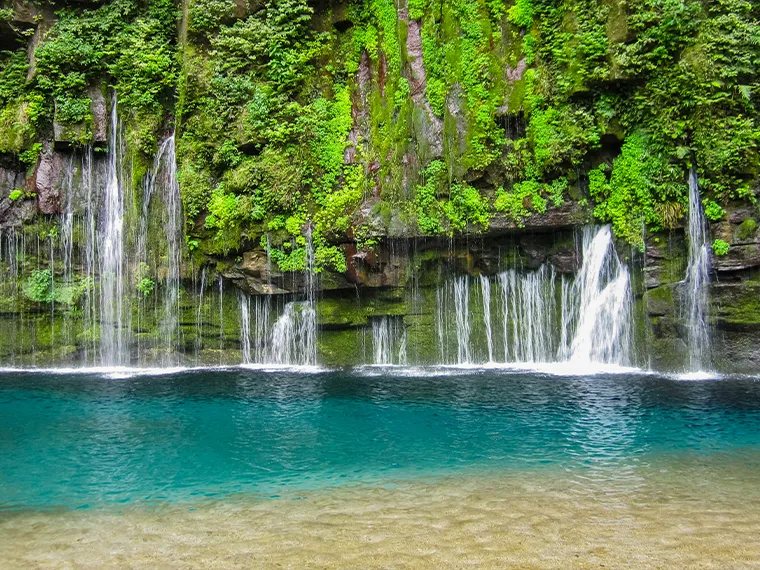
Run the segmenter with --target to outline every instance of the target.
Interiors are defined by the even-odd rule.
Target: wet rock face
[[[756,282],[760,266],[760,234],[756,220],[758,216],[754,207],[728,208],[723,220],[710,226],[710,239],[720,239],[730,244],[729,252],[723,256],[711,255],[712,280],[709,286],[711,338],[711,368],[741,372],[755,371],[760,360],[760,286]],[[645,290],[642,301],[648,324],[652,364],[657,369],[679,369],[686,360],[688,331],[683,311],[685,289],[683,285],[688,261],[688,241],[682,229],[671,232],[647,236],[643,267]]]
[[[715,366],[720,369],[756,373],[760,357],[760,283],[732,282],[724,283],[718,282],[711,285],[710,290],[712,320],[714,327],[712,354]]]
[[[88,93],[91,100],[90,106],[93,118],[92,131],[92,140],[94,145],[102,144],[106,144],[108,139],[108,111],[106,101],[100,86],[94,86],[89,89]]]
[[[644,284],[646,289],[651,289],[678,282],[684,279],[687,263],[687,246],[684,234],[672,232],[648,236],[645,247],[643,268],[644,276]]]
[[[527,231],[567,230],[592,221],[591,214],[588,210],[574,202],[568,201],[558,207],[548,207],[544,214],[533,214],[523,220],[521,225],[514,221],[501,215],[492,216],[489,226],[488,233],[492,235],[497,235],[507,233],[521,233]]]
[[[36,207],[34,202],[23,197],[13,201],[8,197],[16,190],[25,190],[26,174],[21,164],[8,157],[1,157],[0,162],[0,230],[19,226],[24,222],[33,218],[36,212]]]
[[[31,220],[36,214],[36,207],[33,201],[22,199],[13,201],[6,197],[0,200],[0,230],[18,227],[27,221]]]
[[[454,240],[432,238],[385,239],[374,251],[357,251],[355,244],[347,243],[342,245],[348,264],[348,270],[342,274],[326,270],[319,274],[319,288],[325,292],[361,288],[377,289],[406,287],[413,283],[423,287],[435,286],[455,275],[467,274],[472,276],[493,275],[510,268],[534,269],[545,263],[551,264],[559,274],[575,273],[580,264],[574,233],[570,231],[540,232],[519,236],[474,236]],[[223,272],[223,276],[250,294],[279,294],[302,293],[306,285],[302,272],[281,273],[275,264],[269,262],[263,248],[244,252],[240,262]]]
[[[41,154],[37,168],[34,175],[34,190],[37,195],[37,202],[40,213],[47,215],[57,214],[61,214],[61,207],[60,178],[64,170],[64,166],[61,154],[55,152],[50,144],[46,143]]]
[[[729,243],[730,247],[727,254],[722,256],[712,255],[711,262],[713,269],[719,274],[727,274],[744,271],[750,269],[760,268],[760,233],[756,219],[760,218],[755,208],[743,207],[728,210],[724,221],[712,225],[711,230],[714,237]]]
[[[427,84],[426,73],[423,58],[423,49],[420,23],[416,20],[409,20],[407,27],[407,38],[406,43],[410,72],[410,90],[412,99],[422,112],[418,114],[416,122],[419,127],[420,137],[426,159],[440,158],[443,154],[443,121],[435,115],[425,96]],[[405,16],[406,11],[399,14]]]

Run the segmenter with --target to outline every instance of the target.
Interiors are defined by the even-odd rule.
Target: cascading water
[[[255,362],[264,362],[267,357],[267,335],[270,328],[270,310],[271,300],[270,296],[257,296],[254,301],[254,336],[255,340],[253,357]]]
[[[250,322],[251,318],[250,313],[250,297],[241,291],[239,290],[238,295],[240,311],[240,319],[241,325],[240,329],[241,341],[241,348],[243,363],[246,364],[251,364],[251,337]]]
[[[546,362],[551,360],[555,351],[553,346],[551,332],[553,328],[552,320],[555,314],[555,272],[552,266],[543,265],[539,270],[525,274],[512,270],[499,274],[498,279],[501,290],[501,297],[505,335],[505,362]]]
[[[491,284],[489,279],[485,275],[480,275],[481,294],[483,305],[483,317],[485,329],[489,363],[494,361],[493,337],[491,325]]]
[[[438,294],[437,331],[440,359],[445,363],[452,337],[449,333],[447,314],[454,312],[457,364],[496,360],[494,335],[501,335],[503,363],[543,363],[568,360],[576,366],[603,364],[625,365],[630,363],[631,323],[631,299],[629,272],[615,254],[609,226],[598,228],[585,228],[582,238],[582,265],[575,279],[558,277],[552,265],[542,265],[538,270],[525,272],[511,269],[496,275],[495,284],[500,292],[497,303],[491,300],[490,289],[493,281],[484,275],[479,277],[482,306],[482,331],[473,331],[469,315],[474,314],[475,306],[470,306],[469,277],[458,277],[443,285]],[[493,326],[493,315],[502,325]]]
[[[696,169],[692,168],[689,173],[688,264],[684,283],[685,289],[684,301],[688,326],[689,364],[691,371],[700,371],[705,366],[709,366],[710,338],[708,322],[709,310],[708,288],[710,277],[710,267],[708,247],[708,230],[702,207]]]
[[[104,213],[102,227],[99,232],[99,256],[100,294],[99,316],[100,322],[100,345],[101,363],[105,366],[124,365],[129,363],[126,341],[124,279],[124,201],[122,185],[120,178],[120,138],[116,94],[112,101],[108,156],[108,167],[103,209]]]
[[[406,332],[402,318],[397,318],[389,316],[382,316],[371,321],[372,329],[372,341],[374,360],[374,364],[379,365],[389,365],[398,364],[403,365],[407,363],[406,342]]]
[[[154,171],[151,182],[152,185],[159,184],[165,209],[165,213],[162,220],[166,239],[166,276],[164,281],[163,294],[164,304],[159,327],[161,345],[167,349],[162,358],[171,360],[177,353],[176,345],[181,344],[179,324],[179,299],[183,228],[183,218],[179,184],[177,179],[175,147],[175,138],[173,133],[160,146],[154,162]]]
[[[201,274],[200,283],[197,295],[198,302],[196,307],[195,328],[195,360],[196,366],[200,361],[200,352],[203,346],[203,328],[204,324],[203,320],[204,298],[206,283],[206,279],[207,267],[202,267]]]
[[[621,364],[629,363],[630,331],[630,282],[628,270],[618,259],[612,248],[612,234],[609,226],[604,226],[593,235],[589,228],[584,229],[583,238],[583,264],[575,282],[575,291],[579,299],[578,321],[571,345],[571,360],[578,363],[591,363],[595,362]]]
[[[316,365],[316,316],[314,307],[307,302],[290,302],[285,305],[284,310],[273,326],[267,359],[266,363],[281,365]]]
[[[239,303],[241,318],[241,342],[243,363],[307,366],[315,366],[317,362],[317,322],[315,301],[317,284],[314,269],[314,255],[310,229],[306,234],[306,267],[304,271],[305,301],[286,301],[279,316],[270,328],[270,308],[271,300],[269,296],[257,296],[254,300],[253,330],[251,326],[250,296],[241,292],[239,296]]]
[[[469,278],[465,276],[454,279],[453,283],[455,306],[457,349],[458,364],[468,364],[472,360],[470,348],[470,336],[471,330],[470,326],[469,301]]]

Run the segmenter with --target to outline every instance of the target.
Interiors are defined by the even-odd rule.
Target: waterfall
[[[444,301],[445,295],[445,290],[438,289],[436,292],[436,328],[438,343],[439,363],[448,363],[447,342],[447,331],[448,333],[447,318],[448,314],[446,311],[448,307]]]
[[[225,336],[224,325],[224,281],[220,273],[217,278],[218,286],[218,302],[219,334],[220,364],[222,364],[222,351],[224,347],[224,340]]]
[[[481,293],[483,304],[483,317],[486,334],[487,347],[488,353],[488,361],[489,363],[494,361],[493,343],[493,338],[491,324],[491,289],[491,285],[489,280],[486,276],[482,275],[480,277]]]
[[[612,248],[612,234],[609,226],[604,226],[593,235],[590,228],[586,228],[583,233],[583,263],[575,284],[575,291],[579,301],[578,320],[571,346],[571,360],[578,363],[591,363],[595,362],[621,364],[626,364],[629,360],[630,332],[630,282],[628,269],[619,261]]]
[[[406,332],[402,318],[397,318],[389,316],[383,316],[376,319],[372,319],[372,338],[374,358],[374,363],[378,365],[407,364],[406,341]]]
[[[255,296],[254,301],[254,328],[251,330],[251,318],[250,297],[244,293],[239,293],[239,303],[241,318],[241,341],[243,357],[243,363],[307,366],[315,366],[317,362],[317,326],[316,303],[317,280],[314,268],[314,254],[311,233],[311,229],[306,231],[306,266],[304,272],[304,300],[293,300],[285,303],[279,316],[270,327],[271,296]]]
[[[242,291],[238,291],[238,297],[240,312],[240,320],[241,324],[240,331],[241,341],[242,359],[244,364],[251,364],[251,354],[250,305],[250,297]]]
[[[200,361],[200,352],[203,347],[203,319],[204,295],[206,284],[206,276],[207,268],[204,266],[201,271],[200,283],[197,295],[197,303],[195,321],[195,360],[196,366]]]
[[[457,347],[457,352],[458,364],[467,364],[471,362],[472,358],[470,348],[470,338],[469,291],[469,278],[466,276],[455,278],[453,284],[454,292]]]
[[[156,293],[160,293],[163,301],[160,310],[156,307],[155,318],[158,322],[157,330],[158,334],[157,344],[163,365],[175,365],[181,353],[181,330],[179,326],[180,309],[179,304],[180,278],[182,258],[183,222],[181,199],[176,167],[175,138],[173,133],[159,145],[152,168],[146,177],[144,184],[135,255],[137,263],[135,281],[139,282],[153,275],[162,277],[161,286]],[[144,296],[140,304],[140,317],[147,307]],[[160,199],[160,208],[156,207],[155,197]],[[151,224],[160,226],[151,232]],[[164,241],[154,239],[163,234]],[[160,219],[156,220],[154,214],[161,213]]]
[[[554,295],[555,273],[552,266],[543,265],[536,271],[522,274],[515,270],[509,270],[498,275],[498,281],[501,291],[505,362],[546,362],[551,360],[555,351],[552,342],[552,331],[555,327],[553,321],[555,308]]]
[[[95,334],[95,324],[98,320],[97,306],[93,291],[97,270],[97,247],[98,235],[96,219],[97,214],[95,190],[96,180],[96,169],[94,168],[93,151],[92,147],[88,146],[83,159],[82,182],[85,191],[84,226],[84,271],[88,286],[85,299],[84,316],[85,329],[89,342],[85,343],[84,362],[94,361],[98,346],[98,340]],[[89,348],[92,358],[87,353]]]
[[[162,345],[166,348],[169,359],[176,354],[176,346],[181,344],[177,337],[180,333],[179,324],[179,296],[183,230],[183,216],[179,185],[177,180],[175,146],[175,138],[173,134],[161,144],[155,159],[152,183],[160,182],[165,212],[163,220],[166,240],[166,276],[164,284],[164,305],[159,328]]]
[[[270,364],[285,365],[316,365],[316,313],[313,305],[309,302],[286,302],[283,313],[274,324],[271,334],[268,355],[266,362]]]
[[[708,244],[708,230],[701,203],[699,186],[696,170],[692,167],[689,174],[688,261],[685,282],[685,306],[688,324],[689,366],[692,371],[699,371],[704,366],[709,365],[710,337],[708,324],[709,308],[708,288],[710,277],[710,270]]]
[[[116,94],[112,101],[108,156],[108,167],[103,209],[103,223],[99,234],[100,302],[100,343],[101,363],[106,366],[129,364],[129,358],[126,350],[124,276],[124,209],[123,190],[119,174],[120,150],[120,141]]]
[[[254,303],[255,341],[255,362],[264,362],[267,357],[267,337],[270,326],[270,296],[257,296]]]
[[[628,269],[615,254],[610,226],[598,228],[591,227],[584,229],[580,245],[583,264],[574,279],[557,275],[552,265],[544,264],[534,271],[511,269],[498,273],[494,280],[482,274],[479,278],[482,307],[482,330],[471,327],[477,306],[470,303],[470,278],[466,276],[455,277],[443,284],[437,293],[436,326],[441,361],[445,363],[450,336],[449,327],[454,331],[457,349],[457,363],[496,362],[494,335],[501,335],[504,363],[543,363],[568,361],[579,367],[601,364],[625,365],[630,363],[631,325],[631,309],[632,301]],[[491,297],[491,286],[496,286],[500,293],[495,303]],[[453,322],[449,322],[447,314],[454,312]]]

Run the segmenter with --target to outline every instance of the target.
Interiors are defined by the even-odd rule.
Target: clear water
[[[760,469],[760,381],[744,378],[692,382],[642,374],[617,374],[565,377],[547,374],[490,370],[368,368],[363,370],[308,373],[238,369],[199,370],[116,379],[97,374],[4,373],[0,378],[0,510],[73,509],[114,505],[179,504],[240,493],[268,497],[301,488],[307,489],[465,474],[574,473],[624,480],[634,469],[657,468],[661,458],[687,457],[697,466],[702,458]],[[678,476],[689,477],[688,467]]]

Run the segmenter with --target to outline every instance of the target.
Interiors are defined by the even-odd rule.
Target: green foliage
[[[44,270],[34,270],[24,283],[22,289],[25,296],[29,299],[36,302],[49,302],[53,300],[53,279],[50,269]]]
[[[563,108],[549,107],[543,110],[535,110],[531,115],[528,134],[532,142],[538,176],[556,169],[564,163],[577,166],[587,150],[599,145],[599,135],[591,115],[583,109],[568,106]]]
[[[441,161],[433,161],[423,173],[424,184],[415,187],[415,201],[418,227],[424,234],[440,234],[444,232],[443,219],[443,211],[437,199],[438,192],[447,182],[446,164]]]
[[[176,81],[175,40],[177,11],[171,0],[115,0],[93,9],[68,8],[60,11],[58,20],[35,51],[36,69],[34,86],[46,100],[55,100],[57,118],[63,123],[75,123],[85,120],[89,114],[89,100],[86,92],[105,78],[109,80],[118,93],[120,106],[129,111],[133,117],[131,137],[136,146],[145,151],[150,150],[155,141],[154,129],[158,127],[165,103],[170,100]]]
[[[23,163],[32,166],[36,165],[43,148],[42,143],[33,143],[28,149],[24,151],[19,153],[19,160]]]
[[[4,51],[0,52],[0,106],[3,106],[15,100],[23,95],[28,67],[26,54],[24,50],[18,50],[14,51]]]
[[[312,134],[310,145],[312,153],[315,159],[316,166],[314,174],[315,180],[312,190],[317,203],[323,203],[330,192],[336,187],[343,165],[344,152],[347,145],[347,137],[353,123],[351,112],[350,94],[347,87],[337,89],[334,102],[321,98],[316,100],[312,106],[313,114],[305,115],[303,124]]]
[[[283,270],[302,270],[307,266],[304,228],[311,227],[316,267],[343,267],[336,244],[353,238],[362,247],[377,235],[364,209],[371,206],[375,221],[431,235],[448,235],[487,226],[494,209],[521,225],[527,216],[564,203],[570,179],[583,190],[586,175],[596,218],[611,223],[617,236],[641,248],[643,229],[671,229],[681,225],[687,205],[686,171],[695,163],[709,217],[732,198],[752,200],[752,182],[760,170],[758,11],[749,0],[631,0],[627,2],[500,0],[411,0],[408,4],[410,22],[402,21],[392,0],[354,0],[345,7],[350,29],[329,27],[324,7],[301,0],[268,1],[248,15],[235,21],[232,5],[223,0],[190,0],[188,45],[184,46],[178,110],[178,148],[182,194],[191,234],[205,254],[226,254],[260,241],[268,231],[270,254]],[[408,34],[421,25],[426,104],[419,104],[415,66],[407,50]],[[624,141],[619,157],[615,139]]]
[[[515,0],[515,4],[508,9],[508,17],[511,22],[518,26],[528,28],[532,26],[534,15],[533,0]]]
[[[721,206],[715,202],[710,200],[705,203],[704,212],[705,215],[709,220],[716,221],[720,220],[725,214],[725,210]]]
[[[515,184],[509,192],[501,188],[497,191],[496,199],[494,205],[496,211],[503,213],[510,219],[520,226],[524,226],[524,218],[530,216],[532,212],[541,214],[545,212],[547,207],[547,201],[542,194],[544,189],[543,185],[535,181],[530,180]]]
[[[11,153],[21,153],[28,144],[34,133],[34,129],[28,113],[29,109],[29,105],[23,100],[19,100],[8,104],[3,108],[0,108],[0,152]]]
[[[727,255],[730,248],[730,244],[720,239],[715,239],[712,245],[712,249],[716,256],[723,256]]]
[[[21,199],[25,195],[23,190],[19,189],[15,189],[10,193],[8,197],[11,201],[15,201]]]
[[[142,277],[138,282],[136,286],[136,290],[143,295],[144,299],[145,298],[149,297],[155,289],[155,282],[153,279],[146,277]]]
[[[408,4],[409,16],[412,19],[420,19],[423,17],[426,5],[426,0],[409,0]]]
[[[415,187],[415,202],[418,226],[424,234],[452,234],[466,231],[469,226],[479,226],[483,229],[487,229],[490,222],[490,202],[476,188],[464,183],[448,185],[446,165],[441,161],[432,161],[423,173],[423,184]]]
[[[316,270],[320,271],[324,268],[329,268],[339,273],[344,273],[347,269],[347,265],[345,255],[342,249],[336,246],[320,245],[315,250],[314,254]]]
[[[450,199],[442,204],[443,210],[448,220],[451,233],[465,231],[469,225],[480,225],[484,230],[488,228],[490,217],[489,212],[490,206],[486,198],[475,188],[466,184],[453,184],[450,191]]]
[[[22,285],[22,291],[25,297],[32,301],[40,303],[60,303],[71,306],[77,304],[83,296],[92,286],[91,280],[86,278],[77,280],[70,283],[56,283],[54,278],[50,269],[33,270]]]
[[[316,229],[323,235],[345,235],[352,226],[352,217],[361,200],[364,193],[364,182],[363,173],[360,166],[355,166],[349,169],[346,183],[339,190],[327,195],[322,204],[322,208],[315,215]]]
[[[234,0],[193,0],[189,5],[189,13],[188,32],[199,36],[203,36],[219,29],[222,24],[234,19],[236,5]]]
[[[90,106],[91,100],[88,98],[66,98],[62,97],[56,100],[56,120],[62,123],[76,123],[84,121],[90,114]]]
[[[667,160],[650,147],[648,138],[642,133],[635,133],[626,139],[620,156],[614,161],[609,182],[603,168],[599,168],[589,173],[589,193],[597,203],[594,213],[596,217],[602,221],[610,221],[616,234],[630,243],[639,247],[643,247],[642,231],[646,223],[657,229],[664,226],[663,221],[655,206],[657,202],[685,201],[687,189],[683,182],[684,176],[683,170],[669,164]]]
[[[248,201],[245,197],[235,195],[226,191],[224,185],[219,184],[214,190],[207,207],[209,213],[205,221],[205,228],[216,230],[213,240],[215,245],[214,252],[226,254],[240,246],[240,240],[243,232],[242,223],[245,217]]]

